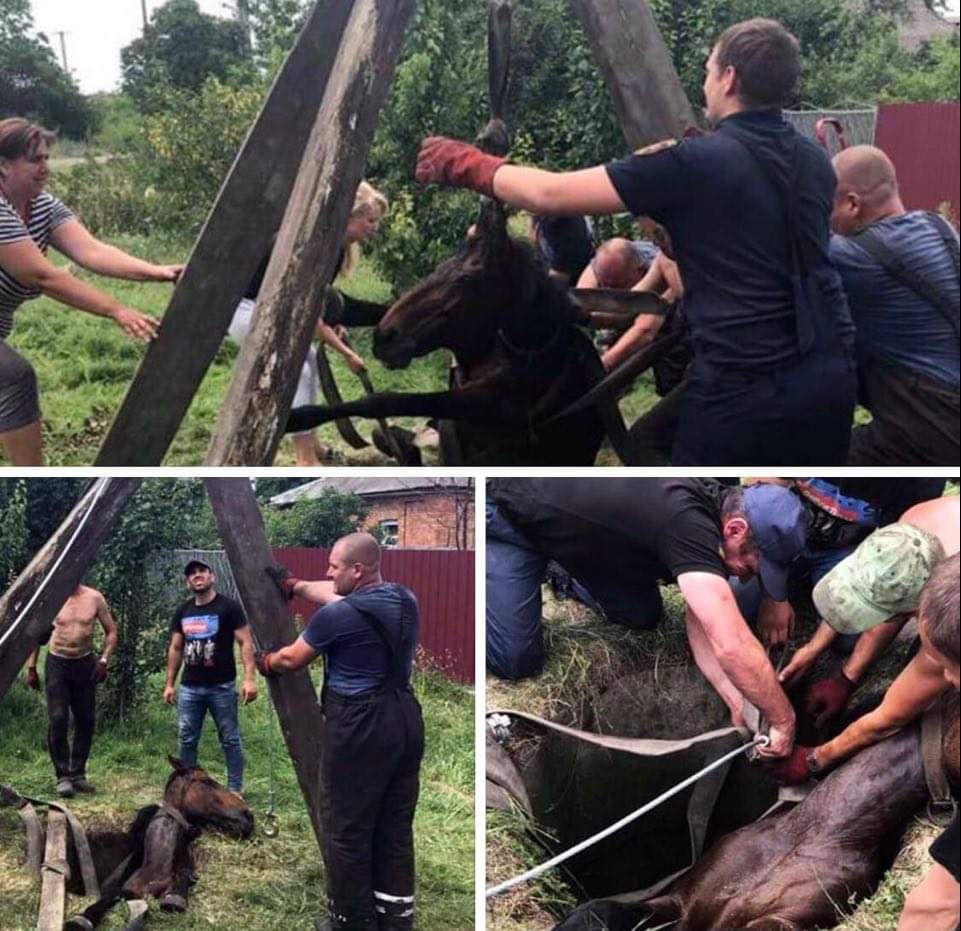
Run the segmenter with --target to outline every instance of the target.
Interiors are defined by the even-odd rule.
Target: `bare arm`
[[[849,680],[855,683],[859,682],[884,652],[903,627],[907,620],[907,616],[900,616],[877,626],[861,634],[850,656],[843,667],[843,671]]]
[[[762,646],[753,635],[739,610],[728,582],[720,576],[704,572],[689,572],[680,574],[677,581],[689,609],[700,624],[718,664],[735,688],[757,708],[770,721],[772,742],[768,752],[775,757],[789,754],[793,744],[795,721],[794,711],[778,682],[772,666]]]
[[[120,249],[96,239],[78,220],[72,219],[58,226],[51,234],[51,242],[56,249],[81,266],[93,272],[112,277],[140,281],[175,282],[183,269],[182,265],[157,265],[132,256]]]
[[[585,268],[575,286],[580,289],[596,289],[599,285],[592,264],[589,263]]]
[[[307,600],[321,605],[325,605],[339,600],[343,597],[335,592],[333,582],[324,580],[300,580],[294,585],[292,590],[294,594]]]
[[[539,215],[613,214],[624,212],[626,208],[609,179],[605,168],[601,166],[572,172],[551,172],[542,169],[505,164],[495,172],[493,187],[498,199]]]
[[[112,319],[134,338],[151,339],[156,333],[159,323],[156,319],[127,308],[114,298],[77,279],[65,268],[53,266],[31,240],[21,240],[16,242],[0,245],[0,266],[10,275],[26,287],[39,289],[42,293],[70,306],[94,315]]]
[[[326,344],[343,356],[352,371],[357,372],[366,369],[366,363],[360,355],[343,341],[333,328],[321,320],[317,323],[316,335]]]
[[[39,653],[39,648],[30,653],[26,665],[28,669],[32,669],[36,670],[38,665]]]
[[[177,675],[182,663],[184,637],[182,633],[176,632],[171,635],[171,641],[168,650],[167,675],[164,693],[164,701],[169,704],[173,703],[175,695],[174,689]]]
[[[792,685],[801,679],[822,652],[828,648],[837,635],[836,631],[822,620],[815,633],[810,640],[796,651],[788,663],[779,674],[779,681],[786,685]]]
[[[270,672],[279,672],[299,669],[309,665],[319,654],[300,636],[291,644],[275,652],[269,654]],[[321,583],[304,583],[308,584],[323,584]]]
[[[632,355],[652,341],[663,325],[665,317],[657,314],[639,314],[631,325],[621,336],[614,345],[603,354],[601,360],[606,370],[610,371],[619,365],[625,359]]]
[[[109,658],[116,648],[118,640],[118,631],[103,595],[98,593],[97,600],[97,616],[103,629],[105,636],[104,646],[101,655],[101,661],[107,663]]]
[[[698,667],[727,705],[731,713],[732,723],[736,726],[743,726],[743,695],[733,684],[721,667],[704,630],[700,622],[690,609],[686,610],[686,622],[689,644]]]
[[[874,744],[896,733],[919,716],[943,692],[950,687],[944,678],[942,669],[922,651],[916,655],[889,687],[880,705],[873,711],[856,720],[837,737],[814,750],[816,760],[822,768],[832,767],[845,760],[863,748]]]
[[[246,704],[256,699],[258,692],[256,681],[256,669],[254,655],[254,648],[249,625],[234,630],[235,641],[240,644],[242,661],[244,669],[243,696],[243,703]]]

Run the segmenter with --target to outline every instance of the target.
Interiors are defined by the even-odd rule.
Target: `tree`
[[[355,494],[343,493],[333,489],[326,489],[318,498],[300,500],[290,507],[282,509],[266,508],[263,513],[267,539],[272,547],[328,547],[341,537],[361,527],[368,511],[362,499]]]
[[[0,117],[21,116],[72,138],[81,139],[96,127],[93,111],[70,76],[61,68],[46,36],[35,32],[29,0],[0,0]]]
[[[210,76],[223,80],[243,75],[245,64],[249,73],[250,59],[249,41],[244,28],[238,21],[221,19],[201,12],[195,0],[170,0],[155,10],[143,34],[121,50],[123,89],[144,112],[156,109],[155,96],[157,91],[169,87],[196,92]]]

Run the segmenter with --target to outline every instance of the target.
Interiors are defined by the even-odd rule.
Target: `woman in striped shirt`
[[[54,134],[21,118],[0,119],[0,441],[12,465],[42,465],[41,425],[36,376],[31,365],[5,341],[12,328],[14,311],[26,300],[44,294],[74,308],[112,319],[132,338],[148,341],[155,337],[160,321],[126,306],[47,260],[45,254],[49,244],[84,269],[107,276],[132,280],[176,282],[182,270],[182,265],[156,265],[136,258],[95,238],[59,200],[43,190],[49,176],[49,148]]]

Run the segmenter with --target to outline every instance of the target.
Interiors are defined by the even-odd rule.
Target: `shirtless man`
[[[72,797],[76,791],[93,791],[84,774],[95,725],[95,686],[106,680],[109,658],[117,644],[117,628],[102,594],[94,588],[80,584],[66,600],[55,619],[48,649],[45,670],[46,693],[49,721],[48,746],[57,777],[56,790],[60,797]],[[26,680],[29,687],[39,690],[40,684],[37,668],[39,649],[28,658]],[[103,652],[99,659],[94,653],[95,621],[100,623],[105,635]],[[73,746],[68,739],[69,720],[72,713],[74,724]]]

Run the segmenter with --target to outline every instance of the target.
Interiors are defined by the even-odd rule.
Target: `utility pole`
[[[54,34],[59,36],[61,49],[63,70],[69,75],[69,71],[67,57],[65,39],[65,31],[59,31]]]
[[[141,0],[142,15],[144,32],[146,32],[148,25],[148,16],[146,0]]]

